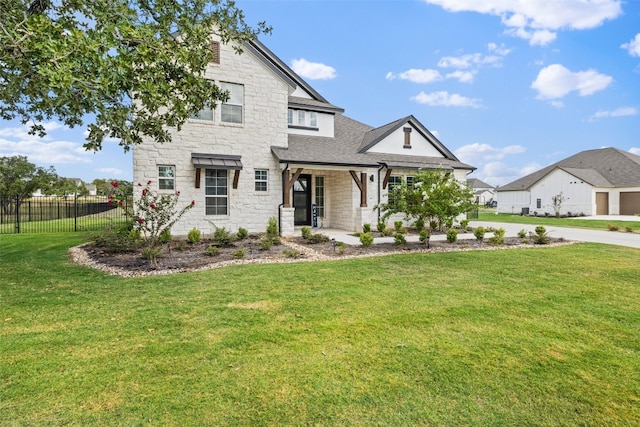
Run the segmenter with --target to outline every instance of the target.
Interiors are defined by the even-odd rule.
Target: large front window
[[[243,85],[231,83],[221,82],[220,87],[223,91],[227,91],[229,94],[229,99],[221,105],[221,121],[225,123],[243,123],[243,111],[244,89]]]
[[[207,169],[205,175],[205,195],[206,215],[228,215],[228,171],[226,170]]]

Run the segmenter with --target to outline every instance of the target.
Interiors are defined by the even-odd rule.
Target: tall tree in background
[[[43,136],[46,131],[40,122],[55,118],[70,127],[82,125],[87,118],[95,118],[88,126],[87,149],[100,150],[105,138],[117,138],[126,152],[146,136],[162,143],[170,141],[169,127],[180,128],[188,118],[206,106],[212,108],[227,97],[226,93],[204,78],[203,72],[213,56],[209,39],[214,31],[224,43],[234,42],[239,51],[245,42],[271,30],[262,22],[255,29],[245,23],[243,12],[230,0],[0,0],[0,119],[20,119],[22,123],[31,123],[31,133]]]
[[[9,214],[14,202],[20,203],[27,198],[31,197],[37,190],[41,190],[45,195],[51,188],[53,183],[57,181],[58,177],[53,167],[46,169],[29,162],[26,156],[14,156],[10,157],[0,157],[0,204],[5,214]]]

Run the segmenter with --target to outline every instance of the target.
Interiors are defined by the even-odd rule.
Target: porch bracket
[[[291,194],[293,186],[301,174],[304,168],[298,168],[292,177],[287,169],[284,172],[283,192],[284,190],[283,207],[286,208],[291,208]]]
[[[391,176],[392,171],[393,170],[388,168],[385,174],[385,176],[383,180],[383,184],[382,188],[386,190],[387,188],[388,183]]]

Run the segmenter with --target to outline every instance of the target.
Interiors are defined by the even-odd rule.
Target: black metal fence
[[[81,231],[93,231],[102,229],[116,221],[125,221],[125,209],[109,204],[107,198],[103,196],[82,196],[72,197],[33,197],[27,200],[21,200],[17,198],[0,199],[0,234],[35,233]]]

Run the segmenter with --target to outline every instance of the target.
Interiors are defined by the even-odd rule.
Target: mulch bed
[[[530,246],[537,246],[515,237],[505,238],[505,245],[492,246],[486,242],[480,242],[474,239],[460,239],[454,243],[443,241],[431,241],[429,250],[424,243],[411,242],[401,245],[390,243],[375,243],[369,247],[347,245],[340,247],[331,242],[311,243],[300,237],[282,239],[282,243],[265,250],[261,248],[262,235],[250,235],[248,238],[234,242],[232,246],[227,248],[219,248],[219,254],[212,256],[207,254],[207,248],[215,242],[204,239],[194,245],[185,241],[175,241],[164,245],[156,266],[151,265],[139,250],[132,252],[113,252],[89,243],[70,249],[70,259],[76,263],[93,267],[114,275],[118,275],[127,277],[166,274],[202,270],[236,264],[314,261],[338,259],[399,253],[421,252],[432,253],[451,251],[503,249]],[[550,244],[555,245],[568,242],[558,239],[552,239]],[[238,249],[244,249],[244,257],[239,257]]]

